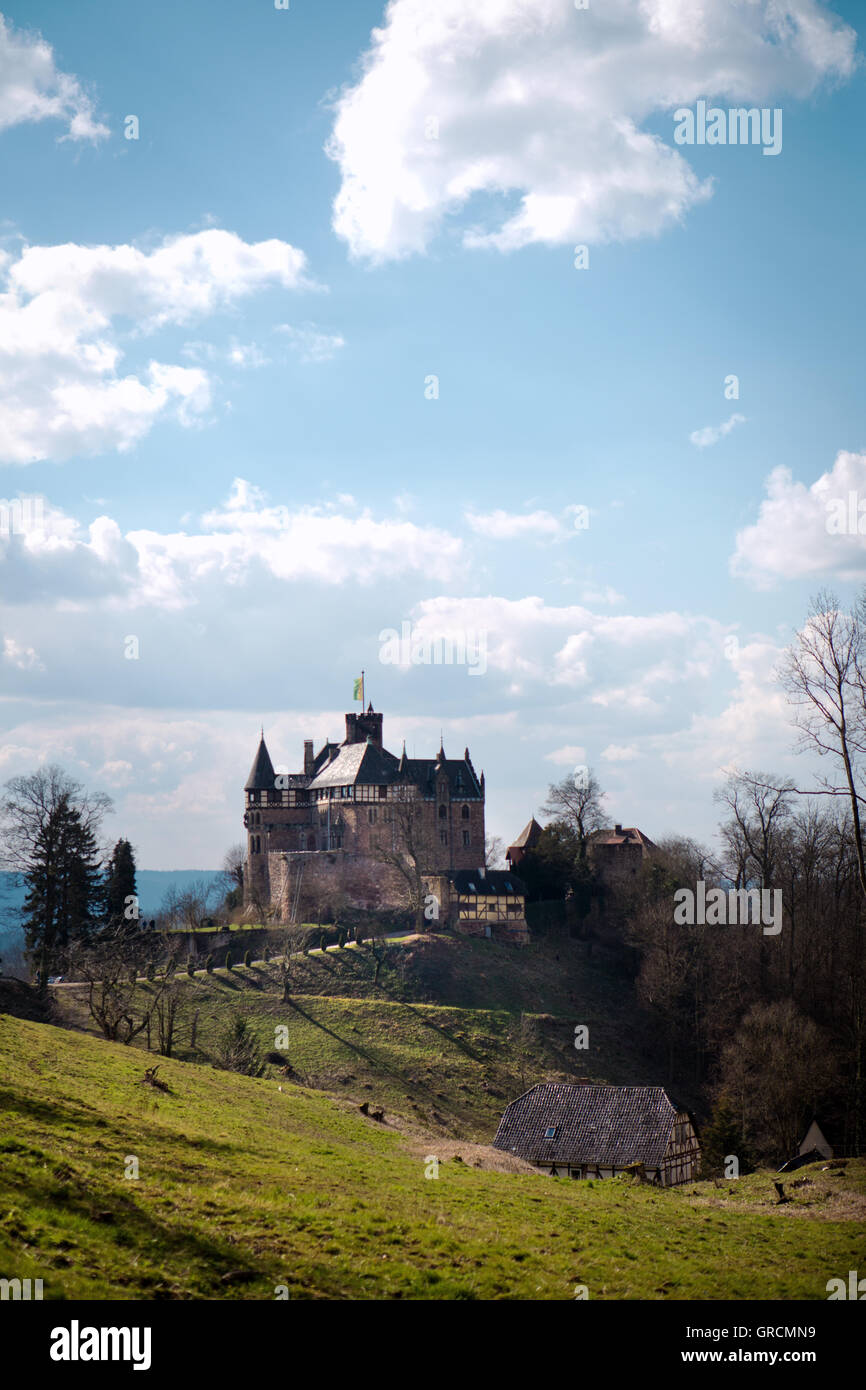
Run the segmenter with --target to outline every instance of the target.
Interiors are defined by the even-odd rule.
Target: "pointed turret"
[[[398,767],[398,771],[400,775],[404,775],[407,768],[407,763],[406,744],[404,739],[402,747],[402,751]]]
[[[245,786],[245,791],[270,790],[275,787],[275,772],[265,743],[264,736],[262,732],[258,749]]]

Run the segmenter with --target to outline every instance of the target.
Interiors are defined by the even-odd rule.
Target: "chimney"
[[[308,776],[312,776],[314,769],[313,740],[304,740],[304,774]]]
[[[618,836],[623,834],[623,828],[621,824],[617,823],[615,825],[615,832]]]

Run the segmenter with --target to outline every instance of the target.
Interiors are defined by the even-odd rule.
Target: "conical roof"
[[[265,743],[264,736],[262,735],[256,755],[245,785],[245,791],[262,790],[272,790],[275,785],[275,772]]]

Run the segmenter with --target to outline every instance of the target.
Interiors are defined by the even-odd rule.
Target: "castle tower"
[[[247,855],[244,882],[244,899],[247,906],[266,905],[271,897],[268,864],[268,806],[276,785],[276,774],[262,732],[259,745],[244,789],[245,799],[244,825],[247,831]]]
[[[375,712],[370,702],[366,711],[359,714],[351,713],[346,713],[346,736],[344,743],[348,745],[365,742],[369,739],[374,745],[381,748],[383,744],[383,714]]]

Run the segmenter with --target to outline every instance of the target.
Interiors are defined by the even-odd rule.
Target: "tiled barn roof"
[[[662,1087],[622,1087],[591,1085],[538,1084],[510,1104],[504,1112],[493,1145],[532,1162],[595,1165],[620,1168],[638,1160],[650,1168],[657,1168],[665,1155],[677,1111]],[[544,1138],[549,1127],[556,1130],[553,1138]]]

